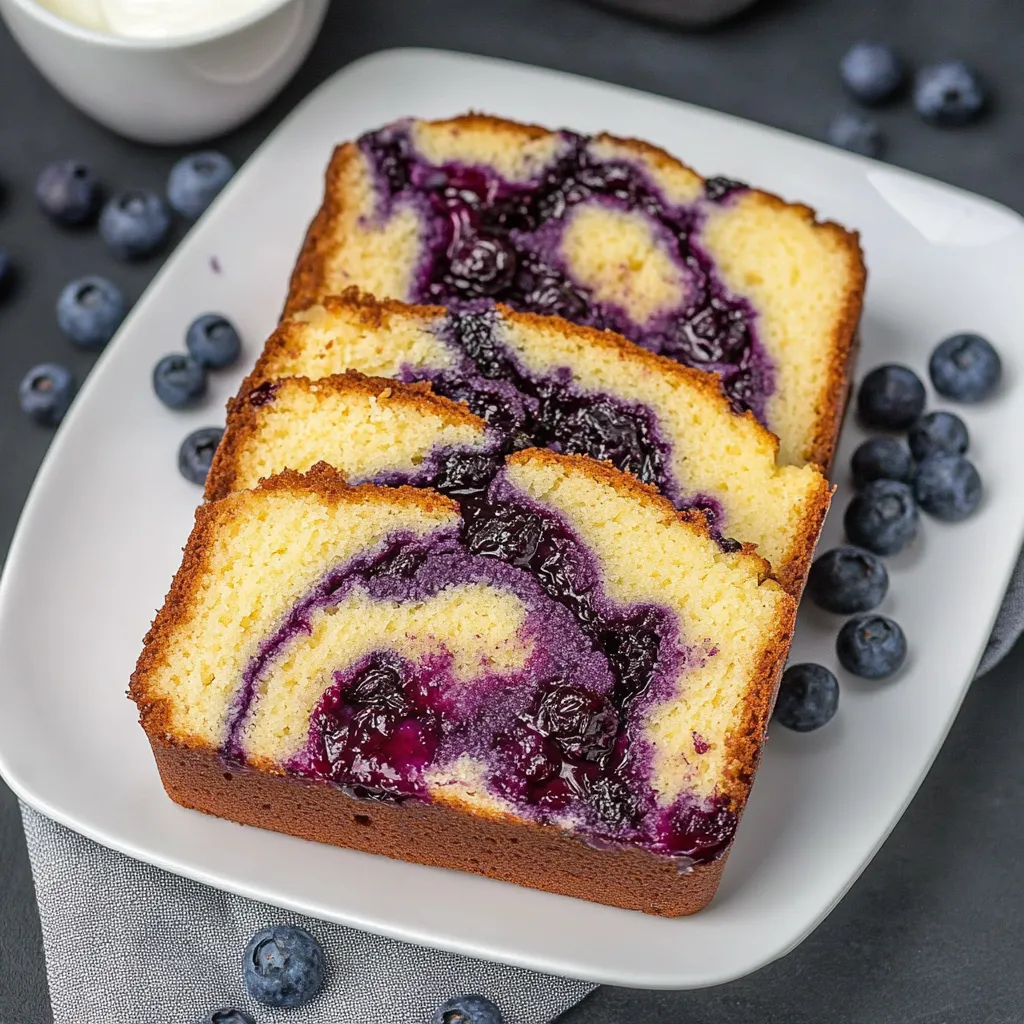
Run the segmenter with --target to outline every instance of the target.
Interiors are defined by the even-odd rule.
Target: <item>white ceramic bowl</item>
[[[249,14],[212,31],[166,39],[126,38],[87,29],[61,18],[33,0],[0,0],[0,11],[12,34],[43,75],[72,103],[109,128],[134,140],[162,144],[193,143],[236,127],[268,102],[295,72],[313,44],[330,0],[262,0]]]

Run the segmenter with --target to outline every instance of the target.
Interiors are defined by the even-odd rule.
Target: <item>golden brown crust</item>
[[[346,168],[362,156],[356,142],[348,142],[335,148],[325,173],[325,188],[323,202],[308,229],[290,280],[289,289],[282,319],[314,301],[323,289],[322,284],[325,278],[324,264],[329,252],[337,247],[338,241],[334,233],[339,222],[343,197],[336,195],[336,183],[345,179]]]
[[[793,599],[790,604],[784,605],[775,623],[775,633],[763,647],[753,680],[746,690],[738,728],[726,739],[726,749],[729,757],[727,785],[722,787],[723,791],[733,802],[733,808],[741,808],[745,806],[762,753],[766,731],[774,706],[782,674],[784,670],[796,623],[797,601]]]
[[[288,313],[268,339],[247,381],[257,383],[282,376],[279,368],[283,361],[289,360],[303,350],[295,339],[302,323],[293,318],[315,306],[321,306],[328,312],[347,316],[349,321],[363,326],[369,331],[386,330],[392,317],[406,318],[411,310],[417,315],[432,321],[440,320],[448,314],[444,307],[431,305],[410,305],[397,300],[379,299],[353,285],[339,295],[321,296],[296,304]]]
[[[867,279],[867,272],[858,234],[830,221],[818,221],[816,211],[803,204],[788,203],[776,195],[757,189],[751,189],[761,201],[778,209],[786,208],[797,211],[821,233],[831,238],[834,245],[846,254],[850,278],[843,299],[843,309],[834,326],[829,346],[828,382],[819,404],[819,411],[809,445],[803,454],[806,461],[819,467],[827,475],[833,460],[844,413],[858,346],[858,331]]]
[[[294,494],[312,494],[330,505],[382,501],[392,506],[400,505],[431,513],[441,510],[458,512],[456,502],[432,491],[409,487],[387,488],[366,484],[351,487],[338,471],[322,461],[304,473],[288,470],[263,482],[254,490],[237,492],[217,501],[198,506],[194,525],[184,550],[182,564],[173,579],[168,593],[143,642],[143,648],[129,683],[129,695],[139,708],[141,724],[150,736],[163,736],[168,732],[169,713],[163,700],[149,693],[148,679],[163,662],[175,630],[193,614],[197,593],[208,570],[208,560],[214,534],[222,523],[234,517],[247,515],[247,503],[254,492],[288,491]],[[190,737],[178,736],[178,741],[189,744]]]
[[[798,516],[802,527],[793,544],[784,557],[782,567],[775,567],[779,583],[798,601],[801,597],[830,504],[836,488],[822,475],[817,481],[814,491],[808,496],[801,509],[794,514]]]
[[[486,423],[471,412],[467,406],[435,394],[429,382],[403,383],[392,379],[369,377],[350,369],[343,374],[333,375],[313,381],[303,377],[278,378],[272,381],[261,380],[253,374],[243,382],[237,395],[228,402],[225,434],[218,447],[207,477],[204,495],[206,501],[220,500],[236,489],[239,456],[258,428],[267,406],[280,388],[311,392],[318,391],[340,396],[361,394],[373,397],[381,402],[435,415],[444,423],[451,426],[468,426],[485,431]],[[271,392],[266,399],[253,401],[254,393],[258,396],[264,388]]]
[[[356,800],[327,783],[301,780],[228,765],[212,750],[168,745],[151,736],[151,744],[166,793],[180,805],[241,823],[400,860],[474,873],[523,886],[672,918],[695,913],[711,902],[724,870],[725,856],[681,874],[673,860],[637,849],[596,850],[557,828],[502,818],[467,814],[441,804],[408,801],[400,805]]]

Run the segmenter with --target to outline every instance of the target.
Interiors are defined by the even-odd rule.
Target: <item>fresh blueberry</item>
[[[158,361],[153,370],[153,387],[159,399],[169,408],[178,409],[188,406],[205,394],[207,382],[205,369],[192,357],[181,354],[171,354]]]
[[[173,209],[188,220],[195,220],[205,211],[234,174],[234,166],[228,157],[218,151],[204,151],[185,156],[174,165],[169,176],[167,188],[168,201]]]
[[[906,638],[900,626],[889,618],[879,615],[863,615],[848,620],[839,632],[836,642],[836,652],[841,665],[848,671],[863,678],[878,679],[894,674],[904,663],[907,652]]]
[[[982,497],[982,483],[977,470],[971,462],[962,456],[939,452],[929,456],[919,464],[914,483],[914,494],[922,510],[938,519],[951,522],[965,519],[977,509]]]
[[[217,448],[224,432],[222,427],[199,428],[187,436],[180,446],[178,456],[178,467],[182,475],[192,483],[204,485]]]
[[[236,1008],[223,1008],[214,1010],[205,1017],[202,1024],[256,1024],[255,1020],[247,1013]]]
[[[45,167],[37,179],[35,192],[38,203],[47,215],[56,222],[68,226],[83,225],[93,220],[100,205],[101,193],[99,182],[88,167],[76,160],[62,160],[51,163]]]
[[[878,479],[889,479],[909,483],[913,475],[913,460],[906,445],[894,438],[884,437],[876,437],[863,442],[855,451],[851,460],[851,467],[854,483],[859,487]]]
[[[432,1024],[504,1024],[503,1015],[495,1003],[483,996],[470,994],[452,998],[443,1003],[434,1014]]]
[[[62,332],[75,344],[83,348],[94,350],[102,349],[114,335],[126,315],[126,304],[122,292],[107,279],[97,276],[87,276],[71,282],[63,289],[57,301],[56,312],[58,324]]]
[[[189,326],[186,337],[186,346],[193,359],[201,365],[210,368],[224,368],[235,362],[241,352],[241,342],[238,332],[232,323],[224,317],[216,314],[207,314],[198,318]]]
[[[908,433],[908,442],[914,459],[920,462],[931,455],[939,453],[962,455],[969,449],[969,437],[966,425],[957,415],[943,411],[934,411],[923,415],[910,426]]]
[[[919,516],[913,493],[907,484],[890,480],[878,480],[868,484],[850,503],[844,515],[844,524],[847,536],[852,543],[881,556],[893,555],[901,551],[915,536],[918,528]]]
[[[773,716],[781,725],[798,732],[810,732],[827,724],[835,716],[839,700],[839,684],[834,674],[823,666],[811,663],[789,665],[782,678]]]
[[[289,925],[279,925],[259,930],[250,940],[245,950],[243,974],[246,987],[251,997],[259,1002],[276,1007],[298,1007],[307,1004],[321,988],[325,973],[325,956],[320,943],[304,929]]]
[[[858,409],[861,420],[866,426],[888,430],[906,430],[924,411],[926,396],[924,384],[913,370],[898,364],[888,364],[876,368],[869,372],[861,383],[858,395]]]
[[[1001,360],[993,346],[984,338],[976,334],[962,333],[950,337],[941,342],[933,352],[929,362],[929,372],[933,385],[940,394],[952,400],[972,403],[980,401],[992,394],[998,384],[1001,374]]]
[[[882,44],[862,42],[854,45],[845,53],[840,64],[840,72],[843,83],[853,97],[866,105],[884,102],[897,94],[905,82],[905,70],[899,58],[891,48]]]
[[[988,100],[987,89],[975,71],[962,61],[955,60],[941,63],[920,70],[915,79],[914,92],[914,104],[920,116],[930,123],[941,126],[958,126],[974,120],[984,111]]]
[[[815,603],[827,611],[842,614],[870,611],[881,603],[888,590],[888,575],[882,560],[870,552],[849,546],[844,546],[830,550],[816,559],[810,571],[807,586],[808,594]]]
[[[55,426],[60,423],[67,411],[74,395],[75,386],[72,374],[65,368],[57,364],[41,364],[30,370],[23,379],[19,388],[19,400],[22,410],[40,424],[47,426]]]
[[[101,236],[113,254],[119,259],[130,260],[142,259],[153,254],[163,245],[169,233],[171,224],[170,214],[163,200],[157,194],[144,190],[133,190],[114,196],[104,207],[100,215],[99,228]]]
[[[514,278],[516,267],[515,249],[499,238],[481,237],[463,240],[452,253],[449,276],[451,284],[455,289],[469,297],[477,297],[494,295],[509,285]]]
[[[5,297],[13,284],[14,274],[14,270],[13,265],[8,255],[4,250],[0,250],[0,298]]]
[[[884,146],[884,138],[878,125],[874,120],[858,112],[846,111],[840,113],[831,121],[827,133],[827,139],[832,145],[864,156],[877,158],[882,153]]]

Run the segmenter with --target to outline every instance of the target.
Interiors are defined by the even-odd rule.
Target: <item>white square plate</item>
[[[583,79],[491,60],[429,51],[393,51],[359,61],[324,84],[269,139],[166,265],[97,366],[56,438],[27,503],[0,587],[0,771],[19,796],[53,818],[108,846],[203,882],[285,907],[398,938],[554,973],[625,986],[693,988],[734,979],[788,952],[822,920],[868,863],[918,788],[957,710],[990,629],[1024,531],[1024,393],[1018,337],[1024,318],[1024,220],[995,204],[902,171],[708,111]],[[953,330],[974,329],[992,338],[1005,359],[1005,383],[1000,398],[963,410],[987,493],[980,513],[956,527],[927,521],[913,551],[891,561],[892,588],[883,610],[901,621],[912,650],[900,679],[874,686],[844,676],[840,712],[828,729],[803,737],[775,728],[717,898],[709,909],[690,919],[657,919],[462,874],[400,863],[247,828],[183,810],[166,798],[125,688],[145,632],[174,572],[199,494],[174,468],[179,440],[192,428],[222,421],[222,403],[240,382],[241,369],[213,376],[213,393],[202,410],[174,415],[150,391],[150,372],[158,356],[182,349],[185,326],[200,312],[221,311],[239,323],[249,365],[276,318],[305,226],[320,202],[323,168],[335,143],[403,115],[448,116],[472,107],[516,119],[651,139],[708,174],[723,173],[799,199],[862,233],[871,273],[860,366],[899,359],[923,372],[931,346]],[[834,665],[835,619],[805,608],[792,657]],[[840,489],[822,544],[838,542],[849,455],[862,436],[852,422],[845,430],[837,464]]]

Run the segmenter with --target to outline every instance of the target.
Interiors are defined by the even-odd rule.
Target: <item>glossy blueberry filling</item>
[[[497,335],[498,320],[493,312],[450,315],[440,333],[456,355],[456,368],[428,374],[405,366],[401,375],[407,380],[429,378],[435,391],[465,404],[504,436],[506,451],[528,446],[545,447],[568,454],[584,454],[606,461],[656,487],[677,503],[682,497],[669,469],[670,447],[659,431],[652,411],[642,404],[628,402],[608,393],[585,393],[573,383],[569,370],[541,377],[526,370]]]
[[[374,168],[383,213],[402,203],[413,203],[422,213],[428,226],[423,257],[415,285],[415,301],[440,303],[455,310],[477,309],[488,302],[503,302],[517,310],[560,316],[577,323],[616,331],[652,350],[692,366],[718,373],[732,405],[739,411],[751,409],[762,423],[774,384],[773,366],[755,334],[755,312],[746,299],[730,294],[717,275],[714,262],[697,242],[702,220],[701,204],[672,205],[637,165],[628,162],[597,160],[588,149],[589,138],[564,131],[565,152],[538,179],[524,184],[507,181],[490,168],[429,164],[415,153],[407,126],[395,125],[363,136],[359,144]],[[589,289],[573,278],[557,250],[565,215],[581,202],[597,202],[625,211],[640,211],[673,241],[672,257],[683,270],[688,287],[685,305],[639,325],[616,304],[597,301]],[[705,182],[705,201],[722,203],[745,186],[722,177]]]
[[[671,697],[681,668],[715,655],[714,649],[686,647],[681,641],[675,616],[658,605],[619,606],[605,597],[594,558],[563,520],[525,498],[499,476],[487,491],[464,502],[461,529],[422,537],[394,534],[380,548],[329,573],[293,610],[248,666],[231,718],[225,755],[244,761],[244,730],[265,672],[300,635],[310,635],[313,616],[359,586],[377,600],[420,601],[453,585],[481,582],[513,592],[528,610],[524,630],[533,646],[521,670],[482,672],[469,683],[455,678],[452,659],[444,650],[414,663],[384,649],[337,673],[312,712],[307,746],[285,766],[289,772],[332,783],[357,798],[379,800],[430,799],[429,774],[449,768],[466,753],[484,767],[486,788],[528,820],[565,825],[586,842],[638,845],[686,864],[714,859],[729,843],[737,820],[724,799],[683,796],[669,808],[659,807],[650,784],[652,753],[640,727],[650,707]]]
[[[738,550],[741,545],[723,534],[727,526],[723,505],[709,494],[683,495],[666,469],[668,446],[661,440],[648,409],[601,395],[584,395],[569,382],[534,378],[517,365],[511,354],[491,336],[492,351],[510,380],[491,380],[481,375],[479,365],[466,353],[459,369],[434,375],[405,369],[405,380],[430,379],[436,392],[466,403],[491,426],[489,443],[479,447],[449,446],[432,450],[414,471],[389,471],[375,475],[371,482],[385,486],[431,487],[460,501],[485,492],[511,452],[535,445],[570,454],[584,454],[607,461],[657,487],[680,508],[696,508],[704,513],[712,535],[724,550]],[[277,390],[275,382],[264,382],[249,392],[248,401],[257,408],[273,401]],[[469,315],[459,317],[463,334],[467,325],[492,320],[493,316]],[[450,328],[448,337],[457,336]]]
[[[455,368],[434,373],[404,366],[401,376],[407,381],[430,379],[435,392],[464,403],[489,424],[498,439],[492,452],[485,454],[456,450],[430,461],[430,469],[421,469],[413,478],[394,475],[378,482],[393,484],[406,482],[429,486],[460,499],[485,489],[508,453],[527,447],[545,447],[565,454],[581,454],[605,461],[659,489],[679,508],[697,508],[704,512],[712,532],[724,550],[737,550],[740,545],[723,534],[727,526],[723,507],[713,496],[683,493],[670,470],[671,447],[660,432],[653,412],[646,405],[628,402],[608,393],[585,393],[574,384],[569,371],[539,377],[525,369],[497,335],[497,317],[493,311],[449,315],[441,333],[456,354]]]

